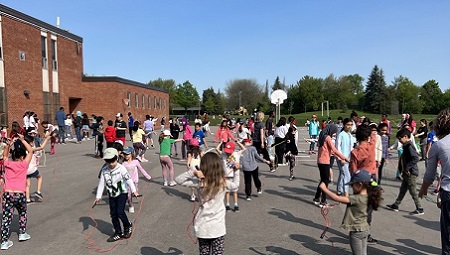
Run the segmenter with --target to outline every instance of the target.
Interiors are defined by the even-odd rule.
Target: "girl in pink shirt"
[[[223,120],[214,138],[214,142],[218,141],[219,142],[223,142],[224,144],[231,140],[234,141],[236,140],[227,125],[227,120]]]
[[[139,161],[134,158],[134,148],[132,147],[127,147],[127,148],[123,150],[122,154],[124,155],[124,161],[122,164],[127,170],[130,176],[133,181],[137,191],[138,191],[138,187],[139,175],[138,170],[145,176],[148,181],[152,180],[151,179],[151,176],[145,171],[139,162]],[[133,203],[132,198],[133,198],[132,194],[131,189],[128,189],[128,200],[129,210],[130,214],[135,212],[134,208],[132,204]]]
[[[334,145],[331,138],[337,134],[338,128],[336,124],[327,124],[321,132],[319,136],[318,143],[318,156],[317,161],[320,173],[320,180],[314,200],[313,199],[314,204],[321,206],[326,206],[326,193],[324,193],[320,187],[320,183],[324,182],[327,188],[330,181],[330,156],[332,153],[336,157],[343,161],[349,162],[349,159],[337,150]],[[318,199],[321,197],[321,200]]]
[[[32,147],[25,141],[23,135],[18,134],[22,146],[13,150],[12,155],[12,160],[8,159],[10,149],[13,143],[12,139],[7,141],[7,145],[3,152],[4,164],[4,186],[3,201],[2,205],[3,213],[1,228],[1,250],[6,250],[12,246],[13,242],[9,240],[10,228],[15,207],[17,209],[19,217],[19,241],[25,241],[31,238],[29,234],[26,233],[27,215],[26,190],[26,179],[28,167],[33,155]],[[16,145],[20,142],[18,141]]]
[[[181,121],[183,137],[181,152],[182,152],[182,160],[180,161],[186,161],[187,155],[187,151],[189,150],[189,146],[190,146],[189,142],[192,137],[193,133],[191,128],[189,124],[189,120],[187,118],[183,118]]]

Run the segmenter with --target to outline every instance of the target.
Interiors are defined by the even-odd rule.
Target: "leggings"
[[[284,141],[284,138],[275,137],[275,143],[277,146],[275,147],[275,151],[277,158],[277,162],[274,163],[278,165],[280,164],[283,164],[283,156],[285,149],[286,143],[280,143]]]
[[[3,199],[2,203],[3,209],[3,214],[1,228],[2,240],[2,244],[8,241],[10,234],[10,228],[13,217],[14,209],[15,208],[17,209],[19,217],[19,234],[23,234],[26,233],[27,217],[27,210],[26,197],[25,193],[11,192],[5,192],[3,195]]]
[[[186,159],[187,155],[187,150],[189,150],[190,140],[183,140],[182,143],[181,151],[182,153],[182,159]]]
[[[138,143],[133,143],[133,146],[135,151],[135,155],[136,157],[138,156],[142,157],[145,154],[146,150],[146,146],[141,142],[136,142]]]
[[[326,202],[326,193],[323,192],[320,187],[320,183],[324,182],[327,187],[330,181],[329,176],[330,178],[330,165],[328,164],[318,164],[319,169],[320,173],[320,180],[315,197],[315,200],[318,200],[321,196],[321,202],[324,203]]]
[[[169,176],[171,181],[175,180],[174,179],[174,171],[173,164],[170,157],[160,157],[160,162],[162,169],[162,173],[164,181],[167,181],[167,167],[169,170]]]
[[[224,254],[224,236],[220,236],[222,237],[214,238],[210,239],[198,238],[199,248],[200,255],[220,255]]]
[[[350,244],[352,252],[352,254],[357,255],[367,255],[367,241],[368,235],[369,237],[368,231],[351,231],[349,234]]]
[[[252,181],[252,177],[253,179],[253,180],[257,189],[257,190],[261,189],[261,182],[259,178],[259,171],[258,166],[255,170],[251,171],[242,171],[244,172],[244,176],[245,190],[246,196],[251,196],[252,190],[252,185],[251,187]]]
[[[385,158],[382,158],[381,163],[380,161],[380,166],[378,168],[378,185],[381,185],[382,176],[382,172],[385,162]]]
[[[296,161],[295,155],[291,154],[290,155],[286,157],[286,159],[289,163],[290,176],[294,177],[294,168],[296,164],[296,163],[295,159]]]

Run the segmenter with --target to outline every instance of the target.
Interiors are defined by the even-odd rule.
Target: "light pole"
[[[241,97],[242,91],[239,91],[239,104],[238,108],[242,107],[241,106]]]

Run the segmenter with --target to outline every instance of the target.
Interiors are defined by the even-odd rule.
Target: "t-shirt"
[[[171,154],[170,150],[171,148],[171,144],[176,142],[174,141],[176,140],[168,138],[164,138],[160,145],[160,156],[170,156]]]
[[[341,226],[341,228],[345,229],[349,231],[369,231],[370,227],[367,221],[368,212],[367,214],[368,206],[368,195],[361,195],[357,194],[355,195],[350,195],[349,198],[350,202],[347,206]]]
[[[144,122],[144,127],[145,131],[153,131],[154,123],[152,120],[147,120],[145,121]]]
[[[221,157],[223,161],[224,165],[225,177],[234,177],[234,167],[236,164],[237,162],[239,165],[241,154],[241,152],[239,151],[235,151],[229,156],[224,152],[222,152]]]
[[[199,145],[203,145],[204,143],[205,134],[204,133],[202,130],[201,130],[194,132],[193,137],[193,138],[198,140],[199,144]]]
[[[418,129],[417,133],[424,133],[424,134],[419,136],[419,138],[420,140],[425,139],[427,138],[428,130],[426,126],[422,126]]]
[[[274,134],[273,125],[273,120],[274,119],[270,118],[266,121],[265,126],[266,131],[267,129],[268,135],[269,136]]]
[[[25,192],[26,190],[26,178],[28,167],[29,164],[24,160],[20,161],[5,160],[4,162],[4,166],[5,170],[4,177],[5,182],[4,186],[4,190],[16,191]]]
[[[126,162],[128,161],[123,162],[122,164],[127,170],[133,182],[137,184],[139,180],[139,176],[138,169],[147,179],[151,179],[150,175],[145,171],[141,165],[138,160],[133,160],[130,162]]]
[[[145,132],[140,128],[139,127],[137,131],[133,131],[132,134],[132,139],[133,143],[138,143],[142,142],[143,138],[143,137],[145,134]]]
[[[132,192],[136,192],[136,188],[132,179],[125,167],[118,163],[114,169],[109,169],[108,165],[106,164],[102,167],[101,171],[101,175],[98,186],[96,194],[96,198],[99,199],[102,197],[103,189],[106,187],[109,197],[117,197],[121,194],[128,193],[127,189],[130,188]]]
[[[126,131],[127,125],[125,121],[121,120],[122,121],[117,121],[115,122],[116,132],[116,137],[118,138],[125,137],[126,133]],[[125,128],[125,130],[120,130],[116,128]]]
[[[437,143],[438,139],[436,135],[434,130],[430,132],[429,131],[427,138],[427,144],[431,143],[429,144],[433,145],[436,141]]]
[[[254,133],[253,131],[252,136],[253,142],[257,142],[260,143],[264,141],[261,141],[261,133],[260,135],[261,129],[264,129],[264,127],[262,123],[260,122],[255,122],[254,125]]]

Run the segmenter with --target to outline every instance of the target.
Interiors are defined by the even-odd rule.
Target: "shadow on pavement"
[[[299,242],[306,248],[307,248],[312,251],[316,252],[320,254],[348,254],[348,250],[338,247],[334,247],[331,242],[318,241],[318,240],[305,235],[296,234],[292,234],[291,233],[290,238]],[[336,243],[335,238],[331,238],[332,241]],[[344,238],[339,238],[340,242]],[[379,254],[377,253],[367,253],[370,254]]]
[[[425,228],[428,228],[432,230],[439,231],[440,231],[440,222],[438,221],[431,221],[420,218],[420,216],[414,216],[406,215],[403,217],[417,221],[414,223]],[[440,252],[436,253],[437,254]]]
[[[169,248],[167,253],[159,250],[155,248],[151,247],[142,247],[141,250],[141,255],[182,255],[183,253],[182,251],[176,248],[172,247]]]
[[[114,233],[113,227],[111,223],[100,219],[95,219],[95,220],[97,223],[97,230],[103,234],[109,236],[113,235]],[[83,231],[87,230],[89,227],[90,226],[95,227],[95,222],[89,217],[80,217],[79,222],[82,222],[83,226]]]
[[[414,251],[416,252],[415,254],[429,253],[432,254],[439,254],[441,253],[441,249],[431,246],[417,243],[417,241],[409,239],[397,239],[397,241],[404,244],[408,247],[418,250],[423,252]],[[406,254],[414,254],[412,253],[411,253],[411,249],[405,249],[404,252],[408,253]],[[400,248],[396,248],[401,251],[403,250]]]
[[[264,255],[300,255],[300,254],[294,251],[279,247],[275,246],[266,246],[265,249],[266,252],[262,252],[257,249],[253,247],[250,247],[249,249],[257,254]]]

